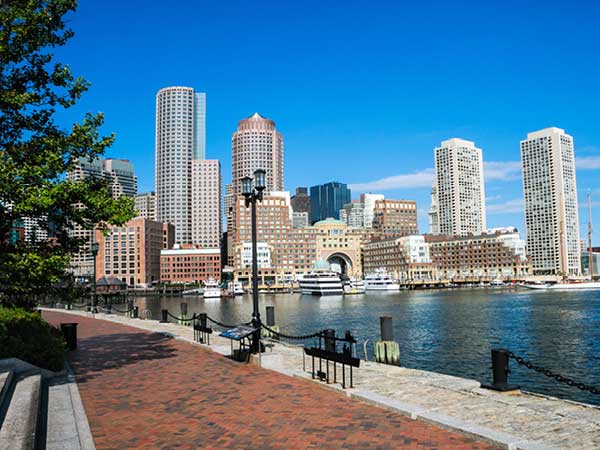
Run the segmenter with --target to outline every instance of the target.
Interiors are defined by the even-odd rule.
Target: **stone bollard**
[[[266,326],[276,332],[279,332],[279,327],[275,323],[275,313],[274,306],[266,306]],[[278,335],[266,329],[262,331],[265,338],[278,339]]]
[[[392,317],[388,316],[380,316],[380,322],[381,340],[376,342],[375,343],[375,362],[393,365],[400,365],[400,353],[399,344],[394,341]]]
[[[509,352],[505,349],[491,349],[492,364],[493,380],[492,384],[482,384],[481,387],[503,392],[515,390],[519,390],[519,386],[508,384],[508,373],[510,373],[509,366]]]
[[[168,323],[168,310],[164,309],[162,309],[161,312],[161,318],[160,323]]]

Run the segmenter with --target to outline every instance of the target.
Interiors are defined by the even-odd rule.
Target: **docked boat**
[[[365,288],[365,284],[363,280],[352,278],[343,281],[343,290],[345,295],[358,294],[364,294],[366,289]]]
[[[367,275],[364,280],[365,288],[368,291],[398,291],[400,287],[399,283],[391,278],[384,269],[377,269],[375,273]]]
[[[342,295],[344,291],[341,279],[338,273],[331,271],[329,264],[322,260],[315,262],[313,271],[310,273],[305,275],[298,280],[302,294],[322,296],[327,295]]]
[[[529,289],[536,290],[549,290],[572,291],[595,290],[600,290],[600,282],[575,282],[571,283],[548,283],[544,284],[540,283],[528,284],[520,284],[519,286]]]
[[[222,291],[217,282],[212,278],[208,278],[210,279],[205,282],[205,286],[203,292],[203,298],[221,298],[222,294]]]
[[[244,293],[244,291],[243,286],[241,282],[238,281],[234,283],[234,289],[233,287],[234,295],[236,296],[243,295]]]
[[[491,281],[490,281],[489,285],[491,286],[489,287],[500,287],[505,286],[505,283],[500,279],[495,279]]]

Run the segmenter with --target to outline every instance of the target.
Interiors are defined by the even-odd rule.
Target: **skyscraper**
[[[137,212],[138,216],[151,220],[156,221],[156,197],[154,192],[149,192],[136,195],[134,200],[135,202],[135,208]]]
[[[308,194],[308,189],[305,187],[297,187],[295,193],[291,198],[291,205],[294,211],[294,212],[303,213],[301,212],[307,213],[308,219],[310,222],[310,208],[311,210],[310,201],[310,197]]]
[[[157,209],[157,220],[175,225],[175,243],[192,243],[192,217],[191,204],[192,186],[191,175],[192,159],[205,159],[205,93],[195,93],[194,88],[176,86],[160,89],[156,96],[155,176]]]
[[[239,122],[237,131],[232,134],[232,175],[233,195],[241,194],[241,179],[246,176],[252,177],[255,170],[263,168],[266,172],[266,188],[265,193],[284,190],[284,138],[276,129],[275,122],[262,116],[258,112]]]
[[[222,228],[222,182],[220,164],[219,160],[192,160],[192,188],[191,203],[192,225],[192,242],[204,248],[220,248]]]
[[[312,223],[329,218],[340,219],[339,211],[346,205],[351,202],[351,191],[346,184],[334,181],[326,184],[314,186],[310,187],[311,215],[311,221]]]
[[[481,234],[486,228],[485,199],[482,154],[482,150],[475,147],[475,142],[454,138],[442,142],[440,147],[434,150],[435,160],[435,187],[434,192],[436,197],[432,203],[437,203],[437,219],[440,234],[462,236]]]
[[[523,182],[527,252],[532,262],[534,274],[581,274],[578,207],[573,138],[565,133],[562,129],[552,127],[527,134],[527,140],[521,141],[521,159],[523,174]]]

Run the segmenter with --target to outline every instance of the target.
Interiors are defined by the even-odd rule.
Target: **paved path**
[[[386,449],[397,448],[420,449],[491,449],[495,447],[349,398],[310,382],[254,366],[237,363],[201,347],[111,322],[44,310],[44,317],[51,323],[78,322],[79,347],[70,357],[96,446],[100,449],[152,448],[263,449]]]

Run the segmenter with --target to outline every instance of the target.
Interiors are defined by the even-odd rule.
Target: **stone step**
[[[10,402],[0,429],[0,450],[33,450],[36,445],[36,436],[42,398],[42,377],[40,373],[30,373],[22,373],[16,378]]]

